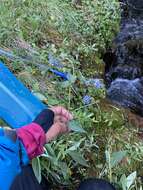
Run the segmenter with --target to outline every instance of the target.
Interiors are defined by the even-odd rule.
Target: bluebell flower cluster
[[[83,98],[83,104],[86,105],[90,104],[92,100],[92,97],[88,95],[85,95]]]
[[[104,85],[100,79],[90,79],[86,81],[86,85],[88,86],[92,86],[98,89],[100,89],[104,88]]]
[[[94,84],[93,84],[95,88],[99,89],[104,88],[104,84],[100,81],[102,80],[96,79],[94,79]]]

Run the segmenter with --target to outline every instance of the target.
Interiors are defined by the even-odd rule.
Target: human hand
[[[58,117],[63,119],[63,121],[64,119],[66,123],[67,122],[73,119],[73,117],[71,113],[63,107],[61,106],[55,106],[50,109],[54,112],[55,116],[55,119],[58,119]]]
[[[63,107],[59,106],[54,106],[56,107],[52,107],[51,109],[54,113],[55,114],[54,119],[54,123],[51,127],[46,134],[46,141],[47,143],[52,140],[56,137],[61,134],[63,134],[70,131],[68,127],[68,122],[73,119],[73,117],[71,113]]]

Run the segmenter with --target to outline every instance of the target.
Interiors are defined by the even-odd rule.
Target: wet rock
[[[140,115],[143,116],[143,79],[127,80],[129,79],[120,79],[118,78],[112,82],[110,87],[107,91],[107,97],[112,100],[113,103],[123,106],[123,107],[131,109],[131,110]]]
[[[143,0],[121,0],[122,10],[122,15],[121,28],[119,33],[114,41],[112,49],[105,54],[104,59],[106,64],[105,69],[105,78],[107,89],[107,97],[115,103],[119,104],[125,108],[129,108],[133,111],[143,116]]]

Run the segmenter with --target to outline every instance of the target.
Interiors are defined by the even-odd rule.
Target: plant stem
[[[112,174],[111,161],[111,156],[110,152],[111,152],[109,148],[109,178],[111,183],[112,181]]]
[[[70,85],[69,90],[68,103],[68,108],[70,111],[71,99],[71,87]]]
[[[97,106],[97,103],[95,102],[90,104],[82,106],[81,107],[74,110],[75,111],[77,111],[84,108],[89,107],[96,104]]]

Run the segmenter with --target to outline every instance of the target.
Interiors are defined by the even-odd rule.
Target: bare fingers
[[[52,107],[51,110],[56,114],[54,115],[59,115],[63,116],[68,120],[72,120],[73,118],[72,114],[67,110],[63,107],[61,106],[54,106],[56,107]]]

